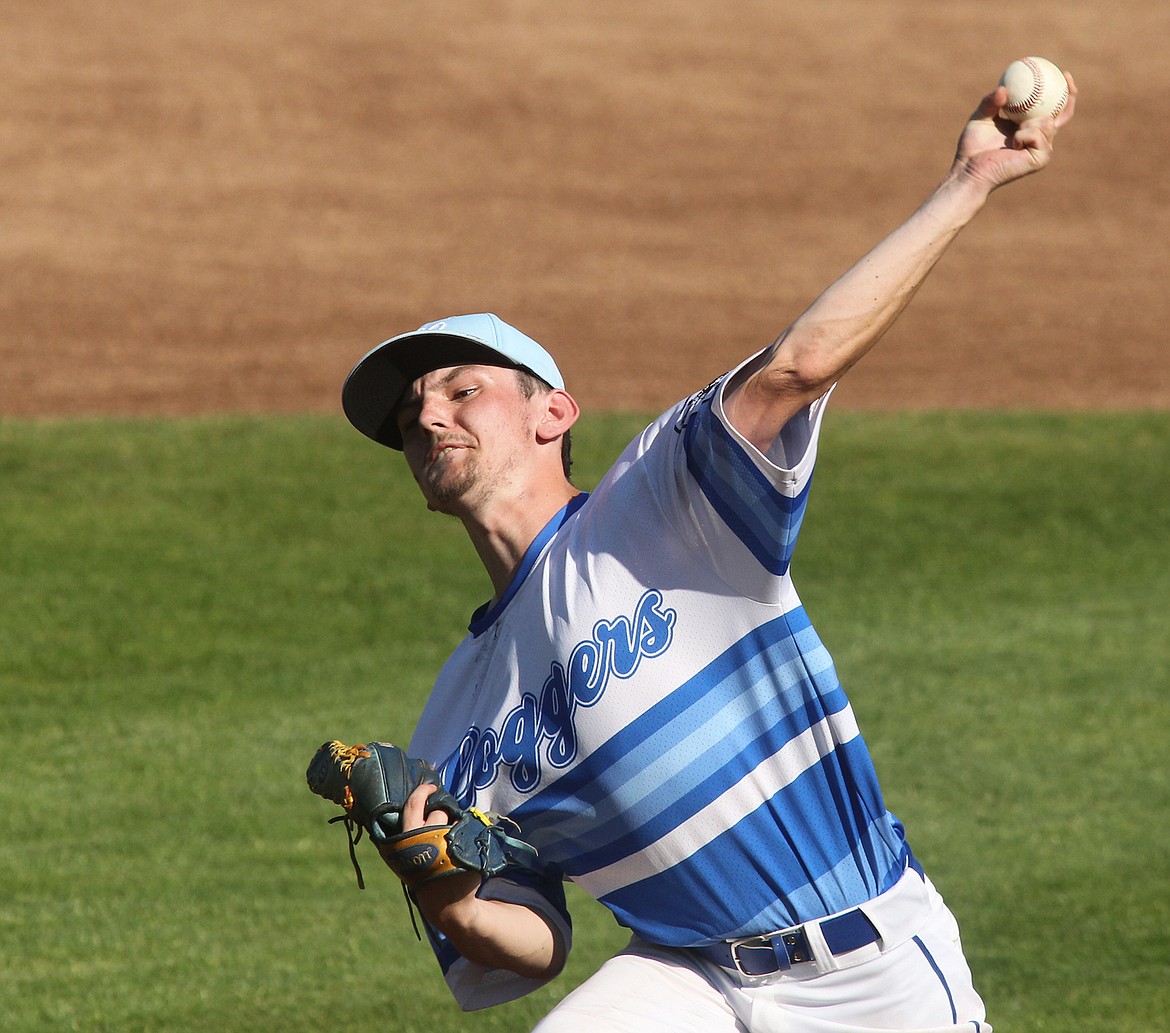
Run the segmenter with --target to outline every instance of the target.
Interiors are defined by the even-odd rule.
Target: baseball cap
[[[404,445],[393,413],[411,382],[436,369],[465,364],[493,365],[527,370],[554,388],[564,389],[563,377],[551,356],[536,342],[490,312],[447,317],[392,338],[375,347],[358,362],[348,376],[342,390],[342,407],[348,419],[359,431],[379,443],[401,451]]]

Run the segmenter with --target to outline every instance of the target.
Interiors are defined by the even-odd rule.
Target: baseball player
[[[630,945],[560,1003],[538,1026],[539,1033],[634,1031],[857,1033],[875,1030],[991,1030],[963,955],[956,922],[914,855],[902,824],[885,807],[873,764],[827,650],[805,613],[789,574],[816,463],[818,435],[834,385],[887,331],[949,244],[997,188],[1046,166],[1056,134],[1073,116],[1076,91],[1059,117],[1014,125],[999,118],[1003,87],[986,96],[962,132],[951,170],[915,213],[825,291],[775,342],[662,415],[633,440],[592,493],[581,492],[568,478],[565,443],[579,412],[552,357],[539,344],[491,314],[457,315],[392,338],[359,361],[343,388],[344,411],[360,432],[402,452],[430,508],[462,521],[495,592],[471,617],[468,633],[440,672],[406,753],[435,765],[434,783],[469,813],[505,815],[541,860],[479,869],[466,862],[410,887],[449,987],[465,1010],[491,1006],[530,992],[560,972],[572,941],[561,881],[571,878],[631,930]],[[400,807],[403,832],[446,826],[457,809],[436,810],[426,783]],[[406,865],[428,863],[434,850],[413,845]]]

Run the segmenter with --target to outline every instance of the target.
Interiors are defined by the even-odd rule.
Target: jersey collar
[[[546,546],[560,529],[581,507],[589,497],[589,493],[581,492],[572,499],[548,521],[527,549],[522,560],[505,593],[496,604],[485,603],[473,613],[468,629],[474,637],[478,637],[497,620],[526,579]]]

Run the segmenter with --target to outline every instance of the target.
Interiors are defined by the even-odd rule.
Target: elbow
[[[812,324],[804,325],[798,324],[778,342],[776,351],[758,377],[759,389],[774,398],[810,400],[820,396],[847,371],[863,352],[850,337],[842,336],[840,329],[830,325]]]
[[[840,371],[807,358],[797,357],[795,361],[776,362],[765,369],[755,379],[756,390],[770,399],[793,399],[810,400],[822,394],[838,377]]]
[[[551,956],[541,952],[531,957],[518,958],[503,964],[508,970],[521,977],[542,982],[550,981],[561,974],[566,964],[567,954],[559,942],[553,945]]]

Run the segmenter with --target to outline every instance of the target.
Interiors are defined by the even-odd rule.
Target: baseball
[[[1052,61],[1039,57],[1032,56],[1011,62],[1001,78],[1001,85],[1006,86],[1008,91],[1007,102],[1001,110],[1001,116],[1018,123],[1037,118],[1054,117],[1064,108],[1069,96],[1068,84],[1061,70]]]

